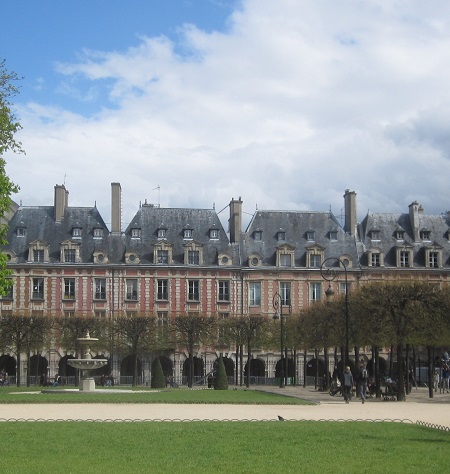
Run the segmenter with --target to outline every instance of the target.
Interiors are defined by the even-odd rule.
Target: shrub
[[[214,385],[214,389],[217,390],[228,390],[228,379],[226,373],[225,367],[222,356],[220,356],[218,360],[217,368],[215,376]]]
[[[157,358],[154,363],[153,366],[151,382],[151,387],[154,388],[165,388],[166,384],[165,382],[165,378],[161,364],[159,358]]]

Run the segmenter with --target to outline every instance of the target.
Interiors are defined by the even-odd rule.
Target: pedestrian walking
[[[349,366],[346,366],[343,376],[343,391],[345,403],[347,403],[348,404],[351,398],[351,394],[353,386],[353,376],[352,374]]]
[[[357,380],[359,387],[359,391],[361,400],[364,405],[365,401],[367,394],[368,376],[368,372],[364,363],[364,361],[361,361],[359,370],[357,378]]]

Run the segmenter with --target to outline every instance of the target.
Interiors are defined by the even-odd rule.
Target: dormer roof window
[[[277,240],[280,241],[285,241],[286,239],[286,232],[282,230],[281,230],[277,232]]]
[[[157,230],[157,235],[158,239],[165,239],[167,234],[167,229],[163,227],[162,227]]]
[[[16,231],[17,236],[20,237],[24,237],[25,235],[25,227],[18,227]]]
[[[338,234],[337,230],[331,230],[329,233],[329,239],[332,241],[337,241],[338,239]]]
[[[131,238],[138,239],[140,238],[140,229],[138,228],[132,228],[131,231]]]
[[[396,240],[400,240],[398,241],[404,240],[404,234],[405,232],[403,230],[399,229],[397,230],[396,230],[395,234]]]
[[[253,233],[253,239],[256,241],[261,241],[262,239],[262,231],[260,230],[255,230]]]
[[[380,240],[380,231],[377,229],[372,229],[370,232],[370,236],[371,240]]]
[[[423,228],[420,232],[420,236],[421,240],[430,241],[431,239],[431,231],[430,231],[425,228]]]
[[[75,238],[81,238],[82,227],[74,227],[72,230],[72,237]]]
[[[192,239],[193,237],[193,233],[192,229],[188,228],[187,228],[183,230],[183,238],[186,239]]]
[[[306,233],[306,237],[307,241],[315,241],[315,231],[311,230],[308,230]]]
[[[103,236],[103,229],[101,228],[94,228],[93,233],[94,238],[102,238]]]
[[[209,233],[209,237],[212,241],[213,240],[219,239],[219,233],[218,229],[210,229]]]

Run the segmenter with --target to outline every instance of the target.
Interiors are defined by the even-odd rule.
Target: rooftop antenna
[[[63,186],[65,186],[66,178],[66,172],[64,175]]]
[[[158,190],[158,207],[160,207],[160,186],[158,185],[157,187],[152,190]]]

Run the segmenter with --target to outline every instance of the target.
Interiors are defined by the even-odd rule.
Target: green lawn
[[[183,389],[146,390],[138,389],[133,393],[107,393],[100,388],[94,393],[54,393],[42,394],[41,389],[28,387],[1,387],[0,392],[0,403],[171,403],[246,404],[290,404],[311,404],[306,401],[287,396],[262,392],[256,390],[232,389],[227,391],[207,389],[197,389],[193,390]]]
[[[8,473],[113,473],[117,472],[136,473],[188,473],[354,473],[432,473],[449,471],[450,433],[410,424],[355,422],[272,422],[139,422],[135,423],[97,422],[10,422],[1,424],[3,461],[2,471]]]

